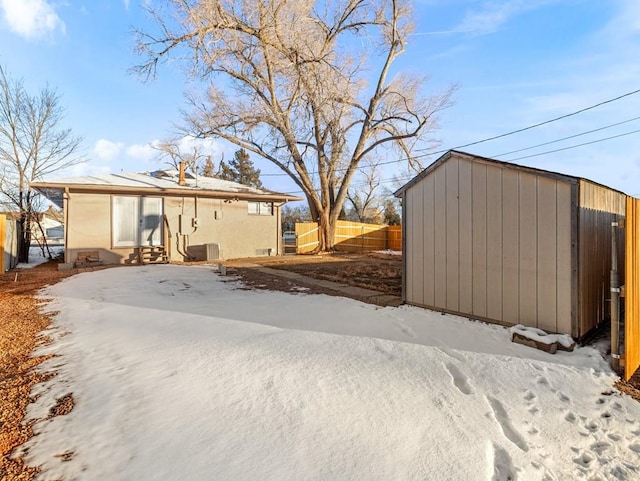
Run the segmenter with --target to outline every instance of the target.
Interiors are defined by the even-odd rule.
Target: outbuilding
[[[522,324],[582,339],[609,316],[610,276],[612,253],[612,223],[625,216],[625,194],[586,179],[495,160],[457,151],[449,151],[395,193],[403,203],[403,300],[409,304],[506,325]],[[624,246],[622,236],[618,244],[621,271],[624,267]]]

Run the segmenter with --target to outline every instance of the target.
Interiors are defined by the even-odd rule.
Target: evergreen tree
[[[208,156],[204,164],[201,168],[200,174],[204,177],[215,177],[214,165],[212,161],[210,156]]]
[[[228,164],[221,160],[217,176],[219,179],[236,182],[245,185],[258,188],[262,188],[262,184],[259,178],[260,174],[260,170],[255,168],[247,153],[243,148],[235,152],[234,157]]]
[[[234,158],[230,161],[229,165],[234,172],[235,177],[233,180],[241,184],[258,188],[262,188],[262,184],[259,178],[260,174],[260,170],[255,168],[252,161],[251,161],[247,152],[243,149],[240,149],[235,152]]]
[[[217,177],[223,180],[231,181],[235,182],[237,177],[235,171],[227,164],[221,159],[219,166]]]

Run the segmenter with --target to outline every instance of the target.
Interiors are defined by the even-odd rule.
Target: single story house
[[[236,183],[202,176],[196,177],[177,170],[159,170],[154,172],[110,174],[35,182],[29,186],[63,209],[64,225],[65,264],[80,264],[87,259],[107,264],[130,263],[149,261],[168,261],[217,260],[232,258],[274,255],[279,254],[281,249],[281,232],[280,209],[284,202],[302,200],[295,196],[250,187]]]
[[[625,216],[626,194],[585,179],[495,160],[457,151],[448,151],[395,193],[403,203],[403,299],[406,303],[505,325],[521,324],[583,338],[609,315],[610,275],[612,252],[612,223]],[[624,268],[624,237],[621,233],[618,240],[620,279]]]

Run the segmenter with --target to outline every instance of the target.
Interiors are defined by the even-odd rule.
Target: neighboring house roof
[[[295,201],[302,200],[300,197],[252,187],[229,181],[213,178],[200,176],[196,179],[185,175],[185,185],[179,185],[178,170],[162,170],[153,172],[108,174],[58,179],[49,181],[35,182],[30,183],[31,188],[41,193],[57,205],[61,207],[63,203],[63,194],[66,188],[73,191],[131,194],[168,195],[195,195],[206,197],[263,201]]]
[[[529,172],[551,178],[562,180],[573,183],[580,181],[586,181],[591,183],[620,193],[626,195],[625,193],[585,178],[564,174],[537,168],[525,166],[509,162],[493,159],[455,150],[449,150],[413,178],[394,193],[395,197],[400,197],[404,192],[417,183],[453,156],[461,157],[476,161],[493,164],[506,168]]]

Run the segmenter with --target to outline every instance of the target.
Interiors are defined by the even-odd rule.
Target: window
[[[273,215],[273,202],[256,202],[248,201],[248,214],[253,215]]]
[[[162,245],[162,198],[156,197],[121,196],[112,196],[112,214],[113,220],[112,229],[113,247],[133,247],[145,245]]]

